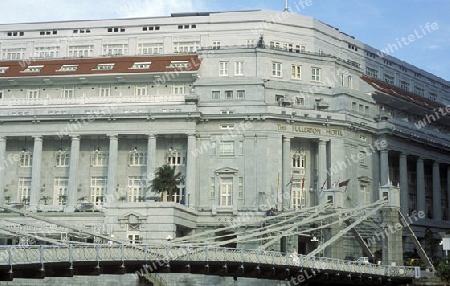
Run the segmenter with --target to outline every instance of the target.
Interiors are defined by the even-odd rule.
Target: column
[[[78,170],[79,166],[80,146],[80,136],[71,136],[71,141],[69,169],[68,191],[67,196],[67,200],[66,204],[69,208],[69,210],[74,209],[77,201],[78,183]]]
[[[419,157],[417,160],[417,171],[416,175],[417,179],[417,211],[422,211],[426,213],[425,194],[424,168],[424,164],[423,159]]]
[[[450,166],[447,166],[447,220],[450,220]]]
[[[290,156],[291,142],[290,143],[291,137],[284,136],[282,140],[282,193],[281,197],[282,203],[282,210],[284,211],[290,208],[290,198],[291,194],[290,191],[292,186],[289,183],[291,179],[291,160]]]
[[[34,208],[38,205],[41,188],[41,172],[42,154],[43,140],[42,136],[34,136],[34,143],[32,163],[32,170],[31,189],[31,193],[29,194],[30,198],[30,207]]]
[[[6,160],[5,161],[6,147],[6,138],[2,136],[0,138],[0,185],[0,205],[3,205],[4,203],[4,196],[5,180],[4,176],[5,172],[5,168],[6,168],[5,164]]]
[[[317,195],[320,190],[320,189],[324,184],[325,180],[327,180],[327,149],[327,145],[326,147],[327,142],[323,140],[319,140],[318,147],[318,172],[317,185],[314,191],[315,196],[314,200],[316,204],[320,203],[315,199],[317,199]],[[327,185],[332,182],[328,182],[328,184],[325,184],[324,189],[325,189]]]
[[[388,180],[389,174],[388,155],[388,150],[381,150],[380,153],[380,182],[381,186],[383,186],[389,183]]]
[[[186,205],[193,206],[195,207],[197,205],[195,188],[196,184],[196,158],[194,155],[196,147],[197,140],[195,134],[188,134],[187,162],[186,169],[186,180],[185,178],[186,196],[185,201]]]
[[[117,176],[117,172],[118,150],[118,135],[110,135],[109,157],[108,166],[107,190],[107,191],[105,199],[104,197],[104,202],[109,203],[116,201],[117,199],[115,195]]]
[[[409,213],[409,200],[408,179],[407,159],[407,155],[405,153],[401,153],[403,154],[400,154],[399,169],[400,175],[400,191],[401,195],[400,199],[401,211],[404,216],[408,215]]]
[[[151,184],[154,177],[155,170],[156,164],[156,137],[154,134],[150,134],[149,136],[148,134],[147,151],[147,170],[146,183],[148,188]],[[148,191],[146,195],[147,198],[151,196],[151,194],[152,194],[150,189],[148,189]]]
[[[436,220],[442,220],[441,194],[440,175],[440,170],[439,163],[435,161],[433,164],[433,200],[433,219]]]

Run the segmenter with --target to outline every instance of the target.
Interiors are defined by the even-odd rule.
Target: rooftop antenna
[[[288,0],[285,0],[285,7],[284,12],[289,12],[289,9]]]

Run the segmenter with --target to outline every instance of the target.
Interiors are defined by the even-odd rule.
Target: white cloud
[[[203,5],[202,1],[196,0],[194,5],[194,0],[186,0],[182,1],[176,0],[129,0],[120,5],[115,6],[115,11],[119,17],[127,18],[128,17],[142,17],[163,16],[167,16],[172,13],[181,12],[196,12],[200,11]]]

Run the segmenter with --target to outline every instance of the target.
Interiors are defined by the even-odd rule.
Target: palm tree
[[[154,178],[150,187],[154,192],[160,193],[167,192],[168,197],[168,201],[173,202],[173,193],[177,187],[177,186],[182,180],[182,175],[180,172],[176,173],[176,167],[165,164],[157,169],[155,173],[155,178]]]
[[[44,204],[47,205],[49,200],[52,198],[48,195],[45,195],[41,197],[40,200],[44,201]]]

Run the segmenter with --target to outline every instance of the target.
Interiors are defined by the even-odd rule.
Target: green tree
[[[152,181],[150,187],[153,192],[159,193],[162,195],[163,192],[167,192],[168,201],[173,202],[173,193],[176,189],[178,184],[182,181],[182,176],[180,172],[176,173],[176,167],[172,165],[172,167],[166,164],[157,169],[155,173],[155,177]]]
[[[449,257],[443,257],[441,261],[437,264],[436,270],[437,274],[441,279],[443,281],[447,283],[450,282],[450,270]]]
[[[424,240],[425,244],[424,246],[425,250],[430,258],[433,258],[439,245],[439,242],[435,239],[432,231],[430,230],[432,229],[427,228],[425,231]]]

